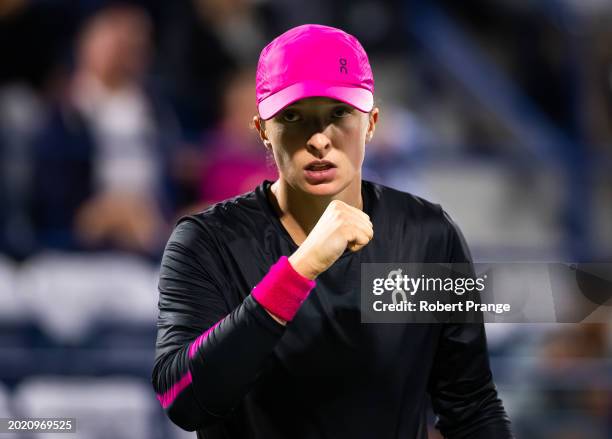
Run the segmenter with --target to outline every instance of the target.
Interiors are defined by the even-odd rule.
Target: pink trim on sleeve
[[[182,391],[190,385],[192,381],[192,376],[190,372],[188,372],[166,392],[162,394],[158,394],[157,398],[161,405],[164,409],[168,408],[174,401]]]
[[[316,284],[316,282],[305,277],[298,273],[291,265],[286,256],[282,256],[271,268],[251,293],[257,302],[271,313],[280,318],[287,321],[291,321],[294,317],[300,307]]]
[[[190,345],[188,354],[190,359],[194,357],[197,351],[212,330],[220,324],[223,319],[222,319],[216,323],[202,334]]]
[[[192,382],[192,377],[191,372],[188,372],[166,392],[162,394],[158,394],[157,398],[164,409],[168,408],[185,388],[187,388]],[[223,319],[221,319],[197,338],[189,347],[188,354],[190,359],[194,357],[198,349],[213,329],[220,324]]]

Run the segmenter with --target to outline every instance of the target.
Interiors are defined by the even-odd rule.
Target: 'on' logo
[[[343,58],[341,58],[339,59],[340,67],[340,72],[346,74],[348,74],[347,63],[347,59]]]

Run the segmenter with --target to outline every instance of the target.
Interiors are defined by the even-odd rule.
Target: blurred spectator
[[[40,246],[67,249],[118,249],[154,255],[166,239],[166,215],[171,213],[168,170],[169,157],[175,144],[177,131],[171,114],[145,85],[145,75],[149,57],[151,23],[146,13],[136,6],[114,4],[99,11],[84,24],[78,40],[75,67],[65,94],[52,113],[35,148],[36,157],[32,203],[33,218]]]
[[[159,67],[168,84],[176,104],[180,120],[184,129],[192,141],[198,139],[203,129],[208,129],[215,125],[222,114],[219,104],[223,98],[221,93],[227,76],[237,69],[253,66],[257,61],[259,53],[270,35],[266,35],[264,19],[268,13],[261,10],[265,4],[244,0],[192,0],[177,2],[166,2],[165,20],[162,31]]]
[[[206,134],[204,142],[204,150],[207,155],[201,174],[200,187],[201,200],[206,204],[214,203],[254,189],[260,183],[265,179],[276,180],[277,175],[273,160],[267,153],[256,132],[249,129],[251,119],[257,112],[255,104],[255,88],[254,81],[255,73],[249,69],[238,72],[229,82],[222,103],[223,116],[217,128]]]

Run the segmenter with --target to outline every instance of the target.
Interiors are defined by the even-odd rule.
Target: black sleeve
[[[498,396],[490,368],[484,325],[480,323],[467,323],[465,324],[445,324],[442,329],[434,362],[434,367],[428,384],[434,411],[438,417],[436,425],[446,439],[506,439],[513,438],[510,427],[510,422],[502,403]],[[448,232],[448,252],[451,263],[472,263],[470,252],[460,231],[445,212],[444,214]]]
[[[250,295],[235,309],[229,309],[224,293],[228,285],[206,231],[196,222],[187,220],[178,224],[168,242],[162,260],[159,281],[159,312],[155,362],[152,374],[152,383],[160,401],[170,419],[183,429],[191,431],[213,424],[229,413],[243,398],[257,378],[272,350],[284,332],[285,327],[274,320]]]

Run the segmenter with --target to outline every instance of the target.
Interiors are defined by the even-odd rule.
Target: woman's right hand
[[[341,200],[332,200],[315,226],[299,248],[289,257],[289,261],[295,270],[302,275],[310,279],[314,279],[329,268],[343,253],[347,247],[354,252],[359,250],[369,243],[373,236],[373,226],[367,214],[361,210],[351,206]]]

